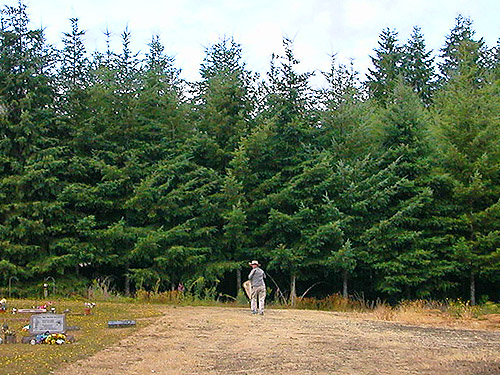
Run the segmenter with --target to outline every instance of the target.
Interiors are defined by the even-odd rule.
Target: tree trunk
[[[348,274],[347,270],[343,270],[343,290],[342,294],[344,298],[348,298]]]
[[[292,307],[295,307],[296,301],[296,275],[294,274],[291,275],[291,279],[290,290],[291,288],[290,295],[290,302]]]
[[[476,303],[476,301],[475,294],[476,296],[475,280],[475,276],[472,270],[471,269],[470,278],[470,302],[473,307]]]
[[[237,297],[240,293],[241,289],[241,271],[242,270],[238,269],[236,271],[236,290],[236,295]]]
[[[130,279],[128,275],[129,274],[125,275],[125,296],[130,296]]]

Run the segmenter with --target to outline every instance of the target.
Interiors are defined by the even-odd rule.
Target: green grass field
[[[78,326],[80,330],[67,332],[76,338],[76,342],[59,345],[49,345],[45,344],[39,345],[21,344],[21,337],[30,335],[21,331],[22,327],[29,323],[30,314],[11,314],[12,307],[21,308],[30,308],[41,304],[41,301],[27,300],[10,300],[8,312],[0,314],[0,325],[7,323],[10,329],[16,332],[18,344],[4,344],[0,346],[0,375],[42,375],[47,374],[64,362],[72,362],[78,359],[92,354],[145,326],[152,322],[154,317],[161,315],[159,305],[151,305],[142,303],[98,302],[89,315],[84,315],[84,301],[55,301],[53,305],[58,313],[70,308],[70,312],[66,316],[66,326]],[[108,328],[108,320],[136,320],[136,326],[127,328]]]

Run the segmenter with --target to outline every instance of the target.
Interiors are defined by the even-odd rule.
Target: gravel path
[[[88,374],[99,375],[111,374],[130,375],[157,374],[167,375],[264,374],[328,374],[371,375],[375,374],[466,375],[500,374],[500,331],[463,330],[402,325],[388,322],[362,319],[351,314],[297,310],[268,310],[264,316],[252,316],[247,309],[202,307],[165,308],[165,314],[154,323],[131,336],[91,357],[68,365],[53,374],[78,375]]]

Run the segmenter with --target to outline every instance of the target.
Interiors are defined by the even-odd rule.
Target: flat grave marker
[[[23,313],[36,314],[40,314],[45,313],[48,311],[45,309],[32,308],[30,309],[16,309],[15,312],[18,313]]]
[[[133,320],[120,320],[116,321],[108,321],[108,328],[119,328],[135,326],[136,324],[137,323]]]

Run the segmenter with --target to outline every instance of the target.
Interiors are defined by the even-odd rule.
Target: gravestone
[[[32,315],[30,319],[30,334],[33,335],[41,334],[46,332],[53,333],[64,333],[66,330],[66,320],[64,314],[41,314],[37,315]]]
[[[17,343],[17,339],[15,335],[5,335],[4,338],[4,343],[7,344],[13,344]]]
[[[108,321],[108,327],[111,328],[119,328],[135,326],[136,324],[137,323],[133,320],[120,320],[118,321]]]
[[[18,313],[22,313],[37,314],[45,313],[48,311],[45,309],[32,308],[30,309],[17,309],[13,310],[13,314],[14,312]]]

